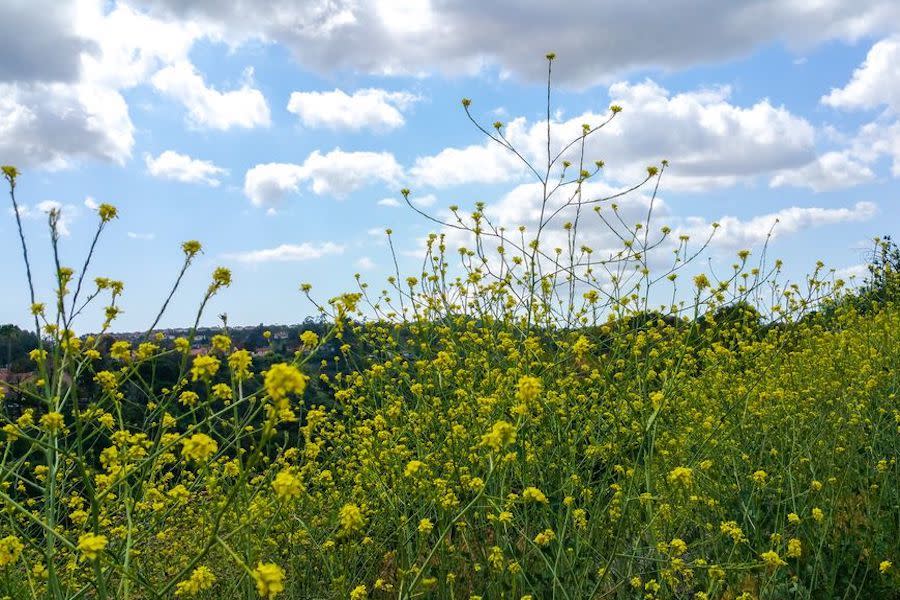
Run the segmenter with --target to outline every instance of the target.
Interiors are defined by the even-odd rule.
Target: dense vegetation
[[[424,270],[374,296],[367,286],[317,305],[329,325],[299,333],[297,352],[259,367],[223,326],[203,354],[190,354],[196,327],[168,344],[151,327],[139,342],[113,341],[104,334],[117,315],[122,283],[100,277],[86,293],[85,271],[57,268],[57,297],[49,307],[31,298],[39,346],[30,355],[39,376],[13,390],[23,400],[5,404],[0,479],[0,593],[10,598],[553,598],[882,598],[898,594],[900,402],[900,315],[896,246],[881,240],[866,286],[851,291],[821,268],[800,285],[779,281],[780,269],[741,251],[727,278],[698,273],[680,290],[678,276],[697,254],[664,227],[651,227],[652,197],[645,222],[609,224],[622,238],[622,249],[600,258],[576,243],[579,221],[584,225],[582,185],[603,166],[566,175],[579,156],[572,158],[563,152],[534,173],[543,184],[548,225],[557,216],[571,241],[567,251],[544,250],[539,237],[494,229],[479,207],[450,224],[471,233],[472,248],[452,267],[441,235],[430,238]],[[103,332],[76,336],[72,322],[86,299],[109,298]],[[211,297],[231,283],[231,272],[219,267],[213,274],[196,320]],[[648,256],[655,248],[676,249],[671,267],[650,270]],[[672,303],[653,309],[650,299],[659,285],[672,285]],[[116,218],[116,208],[102,205],[97,236]],[[201,248],[192,240],[183,244],[186,270]],[[17,170],[3,167],[15,208]],[[658,185],[665,163],[634,188]],[[501,123],[485,133],[505,145]],[[55,215],[50,215],[54,252],[58,251]],[[586,125],[581,140],[603,126]],[[617,214],[610,198],[596,203]],[[568,196],[554,196],[557,178]]]

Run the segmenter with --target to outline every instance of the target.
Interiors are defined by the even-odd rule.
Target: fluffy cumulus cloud
[[[672,164],[670,184],[682,183],[686,187],[695,182],[736,179],[808,163],[814,156],[815,131],[811,124],[781,106],[774,106],[766,99],[746,107],[729,103],[730,89],[726,87],[673,94],[651,81],[636,84],[618,83],[611,86],[609,92],[613,102],[626,108],[610,125],[608,146],[602,134],[597,138],[599,147],[591,148],[593,154],[598,154],[608,147],[612,157],[623,157],[633,163],[632,170],[639,169],[656,157],[670,159]]]
[[[40,166],[52,169],[64,168],[81,159],[93,159],[123,164],[130,157],[134,141],[134,127],[129,116],[127,104],[121,94],[111,89],[90,84],[77,84],[31,82],[11,84],[0,84],[0,154],[5,162],[23,167]]]
[[[671,163],[666,182],[666,189],[699,190],[730,185],[761,175],[806,165],[815,159],[815,130],[809,122],[784,108],[762,100],[750,106],[739,106],[730,102],[730,89],[723,87],[672,94],[651,80],[638,83],[618,82],[608,89],[613,103],[623,106],[625,110],[601,130],[587,138],[585,158],[589,166],[596,160],[605,160],[607,176],[618,182],[640,181],[647,166],[668,158]],[[461,148],[447,148],[435,155],[418,158],[410,172],[417,184],[436,187],[466,183],[492,183],[516,180],[526,171],[522,161],[510,151],[489,140],[485,143]],[[525,118],[516,118],[505,125],[505,137],[541,173],[547,159],[547,121],[528,122]],[[583,123],[596,126],[608,119],[609,113],[587,112],[565,120],[554,120],[551,124],[551,153],[555,156],[571,141],[580,138]],[[578,165],[580,145],[576,144],[561,156]]]
[[[60,168],[91,160],[123,164],[131,155],[134,144],[134,128],[123,91],[149,83],[152,76],[162,70],[161,82],[188,105],[190,116],[197,123],[220,128],[236,124],[267,122],[267,113],[247,83],[233,95],[217,91],[190,77],[191,68],[185,66],[190,50],[200,38],[218,39],[216,28],[193,20],[160,18],[125,2],[108,3],[103,0],[13,0],[0,4],[0,123],[0,152],[6,161],[25,167]],[[246,110],[234,123],[219,114],[229,108]]]
[[[358,259],[355,262],[356,267],[362,270],[371,270],[375,268],[376,264],[371,258],[367,256],[363,256]]]
[[[58,215],[57,224],[57,230],[61,236],[66,237],[71,236],[71,226],[79,215],[78,207],[72,204],[64,204],[55,200],[44,200],[33,205],[19,204],[19,213],[22,218],[34,220],[40,220],[46,223],[49,215],[52,211],[56,211]]]
[[[822,155],[812,162],[799,168],[777,174],[771,179],[770,186],[775,187],[789,186],[798,187],[806,187],[816,192],[821,192],[850,187],[869,182],[875,179],[875,174],[866,164],[854,157],[854,153],[847,151],[832,151]]]
[[[264,96],[259,90],[252,87],[252,70],[245,71],[245,79],[240,88],[224,92],[217,90],[206,83],[191,63],[179,62],[157,72],[152,78],[152,84],[160,92],[182,103],[187,110],[189,123],[194,126],[222,130],[227,130],[235,127],[250,128],[269,125],[271,121],[270,111]]]
[[[313,194],[332,196],[339,199],[375,181],[398,186],[403,170],[393,155],[387,152],[346,152],[337,148],[325,154],[317,150],[312,152],[302,164],[272,163],[257,165],[248,170],[245,176],[244,193],[256,207],[274,207],[288,195],[299,193],[300,184],[306,182]]]
[[[823,104],[842,110],[877,110],[881,112],[874,120],[861,126],[847,142],[848,148],[845,152],[863,163],[872,164],[884,155],[892,161],[891,173],[895,177],[900,177],[900,34],[876,42],[869,51],[865,60],[854,72],[849,82],[843,87],[834,89],[820,100]]]
[[[358,131],[366,129],[378,131],[394,129],[402,126],[405,122],[403,114],[414,102],[420,100],[419,96],[404,91],[392,92],[381,89],[367,88],[349,94],[339,89],[327,92],[302,92],[296,91],[291,94],[287,107],[288,111],[297,115],[305,126],[312,128],[325,128]]]
[[[856,264],[844,268],[836,269],[834,274],[835,278],[838,278],[846,280],[854,280],[858,282],[864,280],[869,275],[868,264]]]
[[[79,0],[72,2],[56,2],[13,0],[0,6],[0,51],[3,57],[0,76],[0,151],[5,161],[26,167],[63,168],[85,160],[98,160],[122,164],[130,157],[134,143],[134,128],[122,90],[138,84],[154,69],[177,56],[184,56],[199,33],[196,25],[164,22],[122,5],[108,7],[100,0]]]
[[[900,120],[892,122],[878,121],[866,124],[862,126],[853,142],[853,150],[856,155],[861,157],[865,160],[873,161],[882,156],[890,157],[892,161],[891,173],[895,177],[900,177]]]
[[[148,172],[155,177],[189,183],[198,183],[216,187],[220,185],[220,177],[227,174],[227,170],[216,165],[211,162],[194,158],[168,149],[155,157],[149,154],[145,154],[145,162]]]
[[[95,43],[72,30],[72,23],[77,19],[77,6],[73,3],[62,3],[55,0],[7,0],[0,5],[0,81],[22,82],[45,81],[70,82],[79,78],[81,52],[94,52],[98,50]]]
[[[829,225],[833,225],[866,221],[877,215],[877,205],[871,202],[862,201],[849,208],[789,207],[776,212],[742,220],[732,216],[724,216],[716,220],[719,225],[713,238],[713,244],[718,247],[734,249],[748,249],[757,247],[766,242],[770,234],[774,237],[790,235],[806,229]],[[711,224],[703,219],[689,218],[675,229],[680,234],[685,234],[700,239],[709,235]]]
[[[299,193],[299,183],[305,178],[305,172],[303,166],[289,163],[267,163],[257,165],[248,170],[245,175],[244,192],[254,205],[260,207],[276,207],[287,195]]]
[[[877,42],[873,45],[862,65],[855,70],[850,81],[843,88],[836,88],[821,99],[823,103],[833,107],[846,109],[871,108],[886,106],[896,113],[900,113],[900,34]]]
[[[226,258],[240,262],[254,264],[272,262],[294,262],[305,261],[320,258],[328,255],[343,254],[344,246],[330,242],[318,244],[305,242],[300,244],[283,244],[273,248],[226,254]]]
[[[437,197],[433,194],[427,194],[425,195],[412,197],[410,201],[415,205],[421,208],[426,208],[434,206],[437,202]]]
[[[649,10],[641,3],[584,0],[568,3],[563,11],[556,4],[535,0],[500,0],[490,3],[402,0],[391,2],[340,0],[309,2],[275,0],[260,11],[257,3],[246,0],[225,3],[214,0],[143,0],[140,5],[152,7],[154,13],[191,19],[219,28],[233,42],[254,38],[281,43],[291,49],[299,63],[317,70],[350,69],[379,74],[418,73],[438,70],[447,73],[474,72],[490,67],[536,81],[547,75],[539,57],[550,49],[567,59],[556,66],[558,81],[579,85],[595,84],[616,73],[644,67],[678,68],[742,56],[761,45],[782,41],[799,50],[829,39],[853,40],[887,31],[900,20],[900,5],[894,0],[818,0],[748,0],[737,5],[717,0],[696,0],[686,3],[660,3]]]
[[[172,21],[155,18],[139,10],[122,3],[113,4],[108,12],[103,3],[95,0],[77,0],[78,8],[73,27],[79,34],[89,40],[93,50],[81,53],[81,73],[83,79],[115,89],[127,89],[147,82],[152,74],[165,66],[186,60],[194,43],[203,38],[213,36],[213,32],[192,21]]]
[[[622,226],[615,230],[606,225],[593,210],[599,203],[584,203],[579,211],[568,194],[553,194],[544,207],[542,186],[537,183],[522,183],[515,186],[496,201],[487,204],[484,213],[494,228],[505,230],[504,237],[518,244],[520,239],[517,228],[524,225],[526,242],[537,232],[543,215],[545,224],[541,231],[541,247],[550,253],[552,248],[567,248],[569,244],[569,234],[564,227],[564,223],[578,221],[578,245],[590,247],[594,252],[592,259],[603,260],[615,255],[621,248]],[[635,223],[645,220],[652,199],[646,193],[634,192],[618,200],[618,214],[625,223]],[[460,247],[474,248],[474,240],[470,233],[454,227],[446,227],[441,231],[446,237],[447,248],[454,250]],[[621,188],[602,182],[589,182],[584,185],[584,200],[604,198],[619,192]],[[662,199],[656,198],[653,205],[654,220],[661,225],[663,221],[670,223],[672,216],[669,206]],[[493,237],[486,240],[485,248],[493,248],[499,245],[499,240]],[[443,211],[436,214],[452,224],[455,219]],[[492,236],[493,228],[483,228],[488,235]],[[610,211],[609,202],[603,202],[604,210]],[[421,250],[415,250],[412,255],[421,256]]]
[[[409,173],[416,185],[439,187],[473,183],[500,183],[510,181],[520,176],[525,165],[513,154],[499,145],[489,141],[483,144],[473,145],[462,148],[446,148],[435,155],[417,158]]]
[[[404,171],[390,152],[344,152],[339,147],[325,154],[315,151],[308,156],[302,165],[310,182],[310,187],[316,195],[331,195],[341,198],[373,181],[379,181],[390,184],[398,184]]]
[[[497,71],[502,75],[540,81],[547,74],[539,54],[552,49],[562,58],[553,66],[557,83],[585,87],[642,67],[677,69],[744,55],[757,47],[781,40],[797,50],[832,39],[853,40],[884,33],[900,20],[900,4],[892,0],[821,0],[812,4],[803,0],[748,0],[739,7],[712,0],[647,9],[626,3],[579,1],[562,11],[547,2],[500,0],[487,7],[467,2],[340,0],[305,2],[275,0],[264,10],[248,0],[224,3],[211,0],[72,0],[60,2],[13,0],[0,5],[0,50],[5,58],[0,67],[0,109],[6,123],[2,144],[12,146],[11,139],[25,141],[6,154],[24,165],[60,166],[84,159],[124,162],[131,154],[134,130],[122,92],[146,84],[184,105],[191,126],[221,130],[266,126],[272,121],[269,106],[248,71],[241,83],[215,86],[190,63],[190,51],[199,40],[223,41],[234,46],[257,40],[285,45],[303,66],[322,71],[346,70],[384,75]],[[773,130],[757,130],[760,139],[788,133],[783,156],[748,147],[743,163],[748,171],[758,168],[759,161],[787,159],[791,169],[804,149],[804,134],[782,109],[765,102],[744,109],[730,105],[721,91],[669,95],[646,84],[622,84],[621,99],[645,100],[664,109],[683,109],[685,118],[696,119],[691,103],[719,105],[702,118],[699,142],[717,130],[738,127],[738,133],[752,133],[754,120],[784,126]],[[371,88],[352,92],[295,92],[288,106],[309,127],[327,126],[352,130],[396,128],[417,95]],[[827,103],[843,107],[882,105],[897,108],[897,36],[877,43],[850,83],[828,95]],[[718,175],[691,175],[691,170],[714,171],[718,161],[714,150],[681,161],[683,186],[735,183],[734,158],[741,144],[733,143]],[[442,157],[442,171],[418,169],[423,186],[459,180],[468,157],[450,151]],[[695,141],[676,126],[655,130],[670,137],[652,150],[677,161],[676,151]],[[498,181],[508,164],[476,145],[465,150],[488,161],[479,170],[484,181]],[[648,141],[639,135],[620,140],[624,147],[635,152]]]

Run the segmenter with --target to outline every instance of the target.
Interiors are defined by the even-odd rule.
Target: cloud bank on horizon
[[[670,159],[657,214],[677,230],[699,235],[714,221],[722,225],[712,251],[725,261],[739,248],[763,244],[777,219],[778,250],[806,270],[811,250],[844,273],[859,272],[863,242],[900,224],[900,4],[893,0],[750,0],[739,5],[701,0],[647,9],[639,4],[585,1],[559,8],[544,2],[433,2],[429,0],[273,2],[190,0],[11,0],[0,5],[0,163],[17,165],[26,175],[20,191],[28,228],[38,234],[48,209],[62,208],[65,239],[78,251],[91,233],[90,202],[114,202],[123,210],[117,252],[100,264],[134,289],[122,326],[138,328],[156,304],[155,293],[177,265],[177,241],[195,237],[205,239],[204,267],[223,261],[239,271],[227,302],[233,322],[300,321],[310,310],[291,299],[299,280],[319,282],[327,293],[348,289],[357,270],[374,280],[394,269],[383,242],[367,232],[390,227],[409,268],[417,269],[414,255],[433,225],[404,207],[399,188],[411,187],[414,206],[438,214],[483,199],[494,222],[510,227],[535,223],[535,192],[523,161],[478,134],[457,107],[461,96],[473,97],[473,114],[486,124],[503,120],[505,135],[527,160],[546,161],[545,52],[553,50],[553,151],[607,118],[611,103],[626,110],[586,145],[586,157],[606,162],[597,194],[612,192],[639,179],[647,165]],[[0,301],[0,321],[24,322],[23,281]],[[0,224],[4,255],[17,256],[10,219]],[[187,300],[169,316],[176,325],[190,314]],[[609,243],[600,230],[586,233],[600,248]],[[203,274],[187,282],[187,290],[203,288]]]

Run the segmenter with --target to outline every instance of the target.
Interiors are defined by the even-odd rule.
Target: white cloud
[[[472,73],[490,69],[538,82],[547,75],[542,53],[552,49],[561,58],[554,65],[557,81],[582,86],[595,84],[626,71],[645,68],[677,69],[749,55],[755,48],[783,41],[797,54],[816,44],[834,39],[852,41],[891,30],[900,20],[900,5],[894,0],[746,0],[737,5],[719,0],[696,0],[690,3],[655,3],[651,11],[643,4],[602,2],[583,0],[568,3],[564,12],[553,2],[498,0],[485,7],[484,3],[423,1],[398,3],[369,0],[332,0],[328,2],[296,2],[292,0],[272,0],[263,11],[253,2],[223,3],[217,0],[145,0],[141,4],[160,14],[177,14],[220,29],[225,37],[235,43],[252,38],[281,43],[291,50],[298,63],[319,71],[354,70],[375,74]]]
[[[341,254],[344,250],[344,246],[329,242],[318,244],[306,242],[300,244],[283,244],[273,248],[228,254],[224,257],[240,262],[249,263],[282,262],[296,262],[320,258],[327,255]]]
[[[369,257],[363,256],[356,261],[356,266],[360,269],[365,270],[369,270],[374,269],[376,265],[373,260]]]
[[[421,98],[408,92],[391,92],[381,89],[360,89],[351,95],[339,89],[329,92],[292,92],[286,109],[299,116],[303,124],[308,127],[359,131],[364,129],[379,130],[388,130],[400,127],[406,123],[402,112]]]
[[[853,279],[854,283],[860,283],[869,275],[868,264],[858,264],[834,270],[835,271],[834,276],[837,279],[841,279],[848,280]]]
[[[857,203],[851,208],[792,207],[744,220],[731,216],[724,216],[716,220],[720,225],[713,239],[713,245],[723,248],[750,248],[763,244],[771,231],[773,237],[778,237],[821,226],[865,221],[871,219],[877,212],[877,205],[871,202],[862,201]],[[709,235],[711,224],[702,219],[686,219],[684,225],[674,229],[679,234],[686,234],[696,239],[704,239]]]
[[[191,20],[165,20],[156,18],[120,3],[114,5],[98,0],[49,1],[45,0],[18,1],[0,3],[0,53],[4,58],[0,67],[0,153],[6,161],[22,167],[67,168],[78,162],[94,160],[123,164],[132,155],[134,129],[122,90],[144,83],[152,71],[177,60],[185,60],[192,44],[199,38],[214,33]]]
[[[146,241],[151,241],[156,238],[154,233],[145,233],[127,232],[127,236],[131,239]]]
[[[245,80],[239,89],[222,92],[208,85],[192,64],[182,60],[157,72],[152,78],[152,84],[158,91],[179,101],[188,109],[188,121],[195,126],[221,130],[227,130],[234,127],[249,128],[269,125],[271,121],[269,108],[263,95],[259,90],[252,87],[252,69],[245,70]]]
[[[302,165],[283,163],[268,163],[257,165],[248,170],[245,175],[244,192],[254,205],[260,207],[271,207],[280,203],[285,196],[299,192],[299,183],[305,178],[305,171]]]
[[[510,181],[520,176],[524,167],[523,163],[510,152],[491,141],[484,144],[470,146],[463,148],[447,148],[432,156],[418,157],[409,172],[417,186],[441,187],[472,183],[500,183]]]
[[[211,162],[193,158],[170,150],[166,150],[156,157],[149,154],[144,155],[146,165],[149,173],[156,177],[188,183],[200,183],[215,187],[220,185],[219,177],[227,174],[227,170],[217,166]]]
[[[854,154],[868,161],[875,161],[881,156],[889,156],[892,160],[891,172],[894,177],[900,177],[900,120],[891,123],[887,123],[879,121],[869,123],[861,127],[851,146]]]
[[[900,33],[880,41],[871,47],[863,64],[855,70],[850,81],[842,88],[836,88],[821,99],[824,104],[843,109],[864,109],[887,108],[875,120],[860,127],[855,136],[838,135],[848,148],[847,153],[857,160],[871,164],[884,155],[892,159],[891,173],[895,177],[900,177],[900,121],[897,117],[900,113]]]
[[[428,194],[421,196],[414,197],[410,200],[413,204],[421,208],[425,208],[430,207],[436,204],[437,200],[436,196],[433,194]]]
[[[81,54],[82,77],[95,84],[117,89],[129,88],[145,83],[152,74],[165,66],[187,60],[191,48],[196,41],[213,33],[193,20],[160,20],[122,3],[115,4],[108,13],[100,3],[89,0],[80,0],[74,29],[92,42],[94,48]]]
[[[672,93],[650,80],[638,83],[618,82],[609,87],[611,103],[622,105],[625,110],[604,128],[588,137],[585,148],[585,163],[592,168],[594,160],[605,160],[604,176],[621,183],[633,183],[644,178],[646,167],[663,159],[672,159],[665,180],[665,189],[701,191],[709,188],[730,186],[762,175],[804,166],[815,160],[815,130],[809,122],[764,99],[745,107],[730,103],[731,90],[726,87]],[[523,163],[511,152],[489,139],[485,144],[445,149],[433,156],[418,158],[410,172],[416,184],[437,187],[470,183],[498,183],[520,179],[524,171]],[[520,116],[504,126],[504,136],[542,174],[547,160],[547,121],[529,122]],[[610,113],[587,112],[564,120],[553,119],[551,135],[551,152],[555,156],[567,143],[580,138],[583,123],[594,127],[608,119]],[[578,165],[580,144],[575,144],[563,157]]]
[[[848,151],[826,153],[819,157],[813,162],[800,168],[780,173],[774,176],[770,183],[771,187],[791,186],[798,187],[807,187],[816,192],[821,192],[850,187],[871,181],[876,177],[870,168],[858,160]]]
[[[857,173],[861,179],[871,178],[864,170],[871,166],[882,157],[887,157],[892,160],[891,173],[894,177],[900,177],[900,120],[891,121],[886,114],[878,119],[863,125],[853,135],[841,135],[840,143],[846,148],[840,152],[834,153],[846,158],[847,163],[842,167],[838,167],[838,173],[842,170],[848,170],[850,174]]]
[[[378,201],[376,205],[387,207],[399,207],[401,204],[396,198],[387,197]]]
[[[387,152],[344,152],[339,147],[323,155],[317,150],[312,152],[303,163],[306,175],[310,179],[312,191],[319,195],[329,194],[341,198],[375,180],[390,184],[397,184],[401,179],[403,172],[393,155]]]
[[[78,159],[97,159],[122,164],[130,157],[134,141],[134,128],[129,116],[127,104],[119,92],[103,87],[88,84],[38,83],[0,84],[0,155],[6,163],[22,166],[40,166],[50,169],[66,168]]]
[[[854,71],[852,78],[843,88],[832,89],[830,93],[822,98],[823,103],[833,107],[849,109],[872,108],[886,106],[896,113],[900,113],[900,34],[877,42],[871,47],[863,64]]]
[[[96,200],[91,196],[87,196],[84,201],[84,206],[91,210],[96,210],[99,208],[100,204],[96,202]]]
[[[639,171],[648,164],[663,158],[672,159],[672,165],[666,184],[667,188],[696,179],[741,178],[806,164],[814,157],[814,129],[806,120],[790,113],[786,108],[773,106],[768,100],[761,100],[748,107],[738,106],[729,102],[731,89],[723,87],[672,94],[654,82],[647,80],[639,84],[617,83],[609,87],[612,103],[623,105],[624,111],[611,124],[609,134],[614,140],[604,139],[607,132],[600,132],[596,146],[591,148],[592,156],[605,150],[612,165],[623,159],[632,161],[632,170]]]
[[[21,204],[19,206],[19,213],[22,218],[28,219],[39,220],[47,222],[48,216],[51,211],[58,211],[57,229],[61,236],[66,237],[71,236],[71,226],[73,222],[77,217],[79,213],[77,207],[71,204],[66,204],[53,200],[47,200],[36,203],[32,206]]]
[[[0,81],[14,81],[25,82],[42,81],[71,82],[78,79],[81,53],[92,48],[91,42],[71,27],[78,16],[76,3],[67,3],[56,0],[39,0],[19,1],[13,0],[0,3],[0,55],[3,59],[0,63]]]
[[[310,153],[302,164],[274,163],[256,165],[246,172],[244,190],[245,194],[255,206],[271,206],[281,201],[286,195],[298,193],[300,182],[308,182],[311,191],[317,195],[328,195],[341,198],[375,181],[396,185],[404,172],[392,154],[385,152],[344,152],[339,147],[325,154],[317,150]]]

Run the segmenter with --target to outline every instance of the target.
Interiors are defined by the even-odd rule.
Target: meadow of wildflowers
[[[581,186],[604,166],[577,154],[580,143],[603,128],[598,122],[569,145],[577,159],[561,154],[531,168],[544,190],[542,224],[561,221],[568,247],[544,247],[539,231],[507,231],[493,227],[480,206],[438,227],[467,232],[471,249],[448,253],[443,232],[429,237],[422,271],[408,277],[398,272],[379,293],[360,280],[355,291],[318,303],[310,285],[301,288],[331,323],[325,335],[305,332],[294,358],[257,373],[251,353],[234,345],[225,324],[205,354],[191,356],[191,336],[167,341],[150,325],[142,343],[111,342],[106,335],[120,310],[121,282],[86,276],[92,256],[75,272],[59,253],[56,216],[49,216],[57,275],[55,298],[29,300],[42,345],[31,354],[39,376],[12,389],[22,401],[3,403],[0,473],[0,598],[263,598],[622,599],[891,598],[900,593],[900,469],[896,462],[900,433],[900,295],[848,289],[821,267],[799,285],[781,281],[781,266],[760,249],[739,252],[728,276],[679,276],[705,248],[651,221],[653,200],[667,164],[653,165],[632,189],[650,191],[646,221],[630,225],[617,216],[616,198],[582,199]],[[578,232],[589,217],[616,231],[622,247],[604,255],[580,244]],[[104,330],[81,336],[76,320],[87,304],[106,302]],[[196,314],[198,323],[209,299],[231,283],[230,271],[218,268]],[[161,357],[174,357],[180,366],[174,385],[161,383],[155,366]],[[872,268],[879,292],[896,290],[896,272],[884,264]],[[114,206],[101,205],[93,251],[118,214]],[[311,402],[306,392],[313,376],[330,391],[328,403]],[[14,206],[16,186],[28,181],[12,167],[2,167]],[[179,278],[202,249],[198,242],[188,241]],[[501,122],[481,131],[507,147]],[[656,248],[674,257],[668,267],[650,265]],[[336,340],[339,351],[323,360],[317,350]],[[661,288],[673,299],[665,306],[650,303]],[[320,359],[340,366],[335,376],[322,373]],[[22,238],[23,256],[30,280],[27,242]]]

